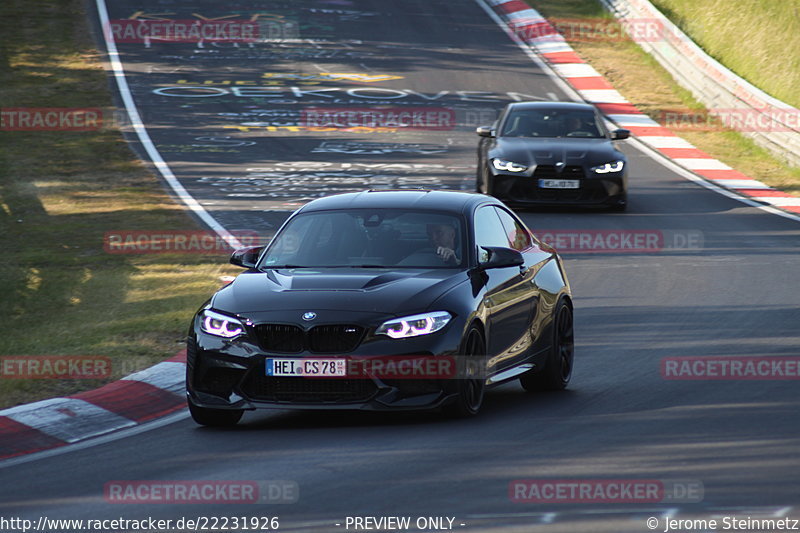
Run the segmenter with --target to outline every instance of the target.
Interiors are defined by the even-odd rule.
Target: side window
[[[505,245],[520,251],[530,248],[532,243],[529,231],[507,211],[501,208],[496,208],[499,217],[505,229],[509,244]]]
[[[488,253],[479,247],[486,246],[509,247],[509,242],[506,236],[506,231],[494,207],[490,206],[480,207],[475,214],[475,241],[478,248],[478,256],[479,262],[484,262],[488,260]]]

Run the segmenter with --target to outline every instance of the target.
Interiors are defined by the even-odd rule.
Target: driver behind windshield
[[[427,224],[427,231],[430,241],[434,248],[437,256],[445,263],[457,263],[461,261],[457,256],[455,243],[456,237],[456,230],[452,225],[446,224]]]
[[[574,113],[567,118],[563,136],[570,137],[600,137],[601,135],[597,127],[593,116],[589,115],[583,117]]]

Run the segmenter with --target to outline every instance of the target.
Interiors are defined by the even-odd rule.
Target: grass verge
[[[800,93],[797,89],[800,84],[800,1],[720,0],[652,0],[653,4],[677,25],[711,56],[739,75],[771,95],[795,107],[800,108]]]
[[[590,64],[633,104],[652,118],[660,122],[665,113],[686,110],[702,115],[706,109],[689,92],[678,85],[667,71],[630,39],[599,31],[594,33],[566,32],[565,37],[577,54]],[[714,157],[745,174],[796,196],[800,196],[800,168],[793,167],[776,158],[739,132],[714,127],[707,131],[699,128],[695,129],[676,130],[677,134]],[[550,20],[588,21],[591,27],[603,27],[612,21],[613,17],[605,11],[597,0],[528,0],[529,4]]]
[[[0,269],[0,356],[86,355],[110,357],[113,366],[110,379],[22,379],[0,372],[0,408],[92,388],[172,356],[181,349],[191,315],[219,284],[218,276],[236,271],[226,264],[224,255],[171,254],[121,255],[104,252],[104,233],[117,230],[162,231],[200,230],[198,226],[164,191],[157,179],[134,157],[118,130],[110,127],[84,132],[52,131],[9,131],[6,125],[0,133],[0,239],[4,256]],[[6,0],[0,4],[0,99],[5,107],[95,107],[112,108],[107,78],[90,34],[83,0]]]

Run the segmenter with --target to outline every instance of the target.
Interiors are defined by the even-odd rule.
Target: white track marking
[[[142,121],[129,88],[113,35],[110,29],[110,21],[104,0],[96,0],[96,4],[109,59],[116,83],[135,132],[151,160],[159,172],[178,198],[208,226],[233,248],[242,248],[242,243],[229,232],[200,205],[188,192],[177,179],[154,145]]]
[[[189,417],[188,408],[167,416],[107,435],[94,438],[65,446],[25,455],[4,460],[0,462],[0,469],[12,467],[21,464],[40,460],[104,444],[136,435],[178,422]]]
[[[567,78],[578,77],[601,77],[600,73],[594,69],[591,65],[584,63],[568,63],[564,64],[553,64],[553,70],[563,77]]]
[[[731,167],[718,160],[714,159],[699,157],[701,158],[672,158],[675,162],[682,165],[691,170],[733,170]]]
[[[729,188],[736,189],[762,189],[769,190],[773,188],[759,181],[751,179],[715,179],[714,182]]]
[[[143,370],[128,376],[122,379],[129,381],[137,381],[149,384],[160,389],[182,395],[184,391],[185,382],[186,364],[179,362],[165,361]]]
[[[72,443],[92,437],[135,425],[134,421],[80,399],[70,398],[53,398],[4,410],[0,414],[55,438],[68,443]]]

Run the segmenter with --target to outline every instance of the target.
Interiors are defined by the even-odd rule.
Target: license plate
[[[539,179],[539,188],[558,189],[578,189],[580,186],[580,181],[578,180],[545,179]]]
[[[346,359],[298,358],[288,358],[284,359],[267,359],[265,366],[266,376],[283,377],[339,377],[346,376]]]

